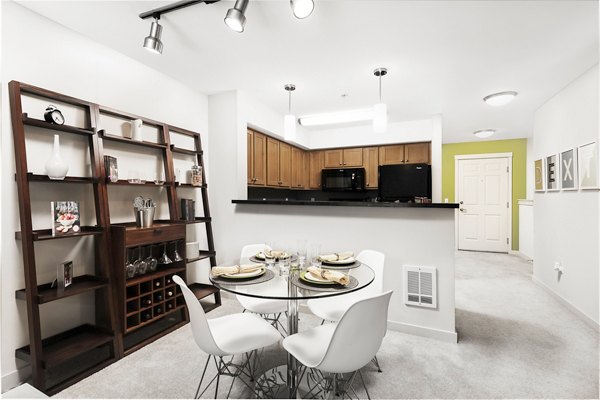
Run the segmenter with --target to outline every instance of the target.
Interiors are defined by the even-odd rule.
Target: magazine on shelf
[[[52,236],[66,235],[80,232],[81,228],[80,223],[79,202],[75,201],[51,201],[52,231]]]

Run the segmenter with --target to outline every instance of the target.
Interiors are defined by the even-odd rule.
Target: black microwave
[[[365,168],[345,168],[343,169],[322,169],[322,191],[365,191]]]

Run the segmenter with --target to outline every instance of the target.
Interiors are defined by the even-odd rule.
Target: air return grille
[[[427,267],[407,266],[403,266],[404,284],[404,300],[405,304],[409,305],[433,308],[437,308],[437,276],[437,269],[434,267]]]

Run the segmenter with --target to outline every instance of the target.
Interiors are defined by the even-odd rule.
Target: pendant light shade
[[[228,10],[224,21],[227,26],[236,32],[241,33],[243,32],[245,27],[246,21],[245,12],[248,5],[248,0],[236,0],[234,7]]]
[[[313,0],[290,0],[290,3],[294,16],[299,19],[303,19],[310,16],[314,9],[314,4]]]
[[[291,94],[295,89],[295,84],[287,84],[283,87],[288,93],[288,114],[284,118],[284,136],[286,140],[294,141],[296,138],[296,118],[291,112]]]
[[[381,95],[382,92],[381,87],[381,77],[387,75],[387,69],[382,67],[374,70],[374,75],[379,78],[379,102],[373,106],[373,129],[375,133],[385,133],[387,130],[387,105],[381,101]]]
[[[149,51],[158,54],[162,54],[163,48],[163,44],[161,40],[162,30],[162,26],[158,23],[158,19],[154,19],[156,20],[152,22],[150,33],[144,40],[143,47]]]

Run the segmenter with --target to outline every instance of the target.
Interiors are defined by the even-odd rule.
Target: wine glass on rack
[[[134,277],[136,273],[136,268],[134,264],[131,259],[131,253],[132,253],[131,249],[127,249],[127,261],[125,266],[125,270],[126,276],[128,279]]]
[[[163,253],[159,260],[158,259],[158,263],[163,264],[169,264],[173,262],[168,256],[166,251],[167,243],[164,243],[163,252]]]
[[[149,246],[148,247],[149,251],[149,255],[148,256],[145,260],[147,267],[150,272],[154,272],[157,269],[158,261],[157,259],[153,257],[152,250],[153,246],[151,245]]]
[[[175,248],[173,261],[176,262],[183,261],[183,258],[179,255],[177,247],[177,242],[173,242],[175,243]]]
[[[146,261],[142,258],[142,248],[138,246],[138,258],[134,264],[135,266],[136,264],[136,270],[138,275],[142,275],[146,273],[147,269],[147,265]]]

